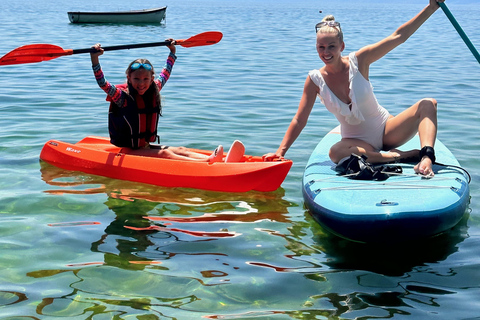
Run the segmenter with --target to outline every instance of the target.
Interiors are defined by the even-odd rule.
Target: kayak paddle
[[[33,63],[50,60],[63,56],[75,54],[95,52],[97,50],[93,48],[79,49],[64,49],[58,46],[50,44],[32,44],[30,45],[26,45],[16,48],[0,58],[0,65],[7,65],[29,63]],[[192,47],[210,45],[218,43],[223,38],[223,33],[216,31],[210,31],[208,32],[204,32],[183,40],[175,40],[177,44],[187,48]],[[159,42],[135,44],[101,47],[106,51],[140,48],[160,46],[166,46],[170,44],[170,41],[162,41],[164,42]]]
[[[474,46],[452,14],[448,8],[445,3],[441,2],[437,3],[439,4],[443,11],[461,37],[476,59],[480,64],[480,55],[479,53]]]

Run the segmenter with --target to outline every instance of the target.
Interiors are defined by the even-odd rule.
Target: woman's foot
[[[423,175],[426,177],[433,177],[434,175],[432,168],[432,166],[435,162],[436,160],[434,148],[431,146],[425,146],[420,150],[419,154],[421,158],[420,162],[414,167],[415,172]]]
[[[417,165],[415,165],[414,170],[415,172],[424,176],[430,178],[434,176],[434,173],[432,169],[432,160],[428,157],[426,156],[425,155]]]

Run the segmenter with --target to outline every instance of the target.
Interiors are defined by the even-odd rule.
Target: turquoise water
[[[419,243],[387,248],[358,245],[333,237],[316,224],[304,208],[300,182],[307,159],[321,137],[337,123],[318,101],[307,127],[287,155],[295,163],[281,188],[271,193],[252,192],[237,194],[162,188],[65,171],[39,162],[40,149],[49,138],[75,142],[87,135],[107,135],[107,104],[93,77],[88,54],[79,54],[41,63],[0,67],[0,318],[5,319],[263,319],[478,319],[480,288],[480,164],[476,158],[480,145],[479,114],[480,67],[440,9],[409,41],[372,67],[371,78],[380,102],[394,114],[423,97],[435,97],[439,102],[439,137],[472,175],[470,210],[459,225],[445,235]],[[249,154],[260,155],[276,149],[296,109],[308,70],[322,66],[315,52],[314,24],[324,16],[317,11],[334,14],[344,27],[347,53],[385,36],[419,11],[427,1],[372,1],[354,2],[183,0],[161,3],[149,0],[132,6],[131,1],[0,1],[0,56],[24,44],[49,43],[72,49],[86,48],[97,42],[108,45],[161,41],[169,37],[183,39],[204,31],[223,31],[223,41],[213,46],[178,49],[178,60],[163,94],[165,106],[159,130],[164,144],[212,149],[219,144],[227,146],[235,139],[243,140]],[[167,5],[167,21],[165,26],[113,25],[70,25],[66,11],[139,9]],[[169,50],[163,47],[109,52],[100,58],[109,81],[121,83],[126,65],[135,58],[148,57],[156,66],[163,64]],[[476,47],[480,48],[480,4],[447,0],[447,4]],[[125,227],[151,227],[156,230],[136,231]]]

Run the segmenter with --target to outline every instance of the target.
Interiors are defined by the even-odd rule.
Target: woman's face
[[[129,82],[136,91],[141,95],[143,95],[148,89],[154,80],[154,76],[152,72],[152,71],[144,69],[145,68],[139,68],[139,69],[132,71],[127,77],[128,82]]]
[[[326,64],[334,63],[339,59],[341,59],[341,54],[345,47],[344,41],[341,42],[337,34],[323,33],[318,33],[317,36],[317,41],[316,43],[317,51],[321,60]]]

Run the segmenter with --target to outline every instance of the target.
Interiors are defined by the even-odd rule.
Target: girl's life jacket
[[[154,98],[155,94],[153,84],[143,96],[136,94],[135,97],[127,94],[126,101],[123,107],[120,107],[108,97],[107,98],[110,102],[108,118],[108,125],[111,143],[120,147],[128,147],[134,149],[142,148],[151,142],[155,142],[157,138],[157,129],[159,117],[161,114],[161,105],[157,105],[156,101],[160,101],[160,99],[149,99],[154,103],[147,103],[143,100],[148,95]],[[126,92],[123,88],[127,89],[128,85],[124,84],[115,86]],[[132,92],[133,87],[127,92]]]
[[[157,132],[158,120],[161,115],[161,107],[159,93],[170,76],[171,71],[176,58],[174,54],[170,53],[165,66],[157,79],[155,79],[151,86],[143,96],[138,95],[135,89],[128,84],[114,85],[110,84],[105,78],[100,65],[93,66],[93,70],[98,84],[107,94],[107,101],[110,101],[109,116],[109,131],[111,143],[119,147],[128,147],[134,149],[145,147],[150,142],[154,142],[157,138]]]

